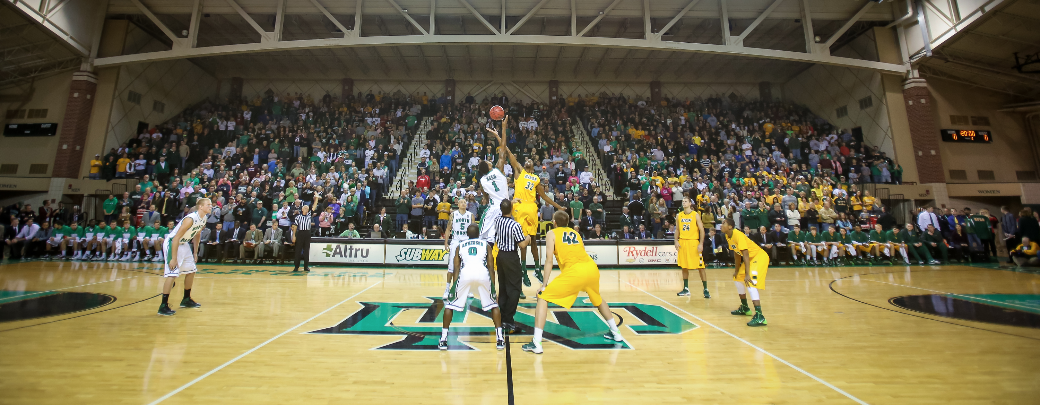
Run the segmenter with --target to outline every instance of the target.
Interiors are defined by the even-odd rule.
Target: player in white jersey
[[[183,308],[199,308],[201,305],[191,299],[190,292],[193,282],[201,236],[200,232],[206,225],[206,217],[212,212],[212,201],[207,198],[201,198],[197,201],[195,211],[185,216],[170,232],[163,244],[163,251],[166,252],[164,270],[165,282],[163,286],[163,295],[161,305],[158,311],[159,315],[167,316],[174,315],[175,311],[169,308],[168,299],[177,278],[181,273],[185,274],[184,297],[179,306]]]
[[[479,238],[479,227],[475,224],[470,224],[466,229],[469,239],[461,243],[451,259],[455,264],[454,275],[454,281],[444,304],[444,308],[442,332],[438,345],[439,350],[448,350],[447,340],[449,327],[453,316],[453,311],[465,311],[468,304],[468,299],[472,289],[476,289],[476,296],[480,299],[482,310],[491,312],[495,327],[497,340],[496,347],[499,351],[505,348],[501,317],[496,298],[493,279],[494,263],[491,244]]]
[[[466,209],[466,203],[464,199],[459,198],[454,201],[458,210],[451,213],[450,221],[445,232],[445,248],[449,262],[447,270],[446,283],[445,290],[442,298],[446,299],[453,280],[455,251],[460,243],[468,239],[466,232],[469,225],[473,223],[473,214]]]
[[[493,169],[489,161],[481,161],[477,167],[481,185],[485,194],[489,196],[489,205],[480,219],[480,239],[493,243],[496,235],[494,223],[501,217],[500,203],[509,197],[508,179],[502,172],[506,159],[505,154],[507,150],[500,145],[498,162]],[[499,133],[489,125],[486,129],[497,138]],[[508,116],[501,121],[504,128],[507,124]]]

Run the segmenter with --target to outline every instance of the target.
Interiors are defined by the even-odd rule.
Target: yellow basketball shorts
[[[683,269],[700,269],[705,267],[702,254],[697,251],[699,240],[680,240],[680,247],[677,260],[679,267]]]
[[[761,258],[750,259],[751,263],[750,267],[751,271],[751,280],[756,283],[753,286],[760,290],[765,289],[765,283],[768,270],[769,261],[768,257],[759,257]],[[738,273],[734,279],[734,281],[743,282],[745,278],[745,269],[742,263]]]
[[[587,293],[593,306],[598,306],[603,302],[599,291],[600,275],[596,263],[582,263],[571,266],[567,270],[562,270],[560,275],[553,279],[539,295],[540,298],[565,308],[571,308],[579,293],[583,291]]]
[[[861,252],[870,253],[877,244],[878,243],[863,243],[865,244],[856,245],[857,250]]]
[[[538,230],[537,204],[531,203],[518,203],[514,205],[513,214],[516,221],[520,224],[525,235],[536,235]]]

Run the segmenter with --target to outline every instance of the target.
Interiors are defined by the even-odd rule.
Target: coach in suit
[[[243,226],[241,222],[237,221],[235,223],[234,229],[230,230],[230,236],[225,244],[224,243],[225,249],[224,257],[225,259],[238,257],[235,255],[239,252],[240,247],[245,238],[248,231],[247,227]]]
[[[263,258],[265,250],[270,249],[272,250],[272,259],[279,259],[279,253],[283,238],[284,233],[279,227],[272,226],[265,231],[262,244],[257,246],[257,253],[258,257]]]
[[[707,262],[710,258],[712,262],[719,262],[726,263],[729,259],[728,246],[724,237],[721,233],[717,233],[716,228],[708,228],[708,233],[705,237],[704,246],[704,261]]]
[[[635,232],[635,239],[653,239],[651,233],[645,229],[645,225],[640,223],[639,227],[639,231]]]
[[[143,214],[141,226],[147,226],[151,225],[159,228],[157,223],[161,223],[161,217],[160,213],[156,209],[156,205],[151,204],[148,211]]]
[[[162,223],[168,222],[170,220],[180,212],[178,200],[172,191],[160,191],[156,197],[154,197],[155,206],[163,221]]]
[[[244,240],[240,247],[240,259],[246,259],[246,252],[253,252],[254,260],[258,260],[260,256],[260,252],[262,251],[263,233],[258,229],[256,224],[251,223],[249,227],[249,231],[247,232]],[[252,247],[247,245],[252,244]]]
[[[217,255],[220,251],[220,259],[224,259],[226,255],[221,249],[231,236],[231,230],[223,230],[223,223],[217,223],[215,230],[211,231],[207,228],[203,229],[204,235],[200,241],[200,252],[199,257],[204,260],[208,259],[207,255],[212,256]],[[205,237],[205,232],[209,231],[209,237]]]
[[[773,264],[779,264],[779,256],[778,252],[783,251],[783,249],[777,249],[786,246],[786,235],[780,229],[781,225],[778,223],[774,225],[774,230],[767,231],[765,226],[760,226],[759,236],[756,237],[756,241],[762,248],[768,252],[770,259]]]
[[[630,230],[629,226],[625,225],[616,235],[616,239],[621,240],[629,240],[634,239],[634,233]]]

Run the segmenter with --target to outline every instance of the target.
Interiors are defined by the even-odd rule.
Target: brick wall
[[[945,183],[946,179],[940,151],[940,135],[936,120],[935,104],[929,89],[922,79],[915,79],[907,82],[903,90],[913,147],[920,183]]]
[[[69,178],[78,178],[83,158],[84,149],[97,86],[97,78],[94,74],[87,72],[78,72],[73,75],[64,117],[59,132],[59,145],[55,157],[52,173],[52,177]]]

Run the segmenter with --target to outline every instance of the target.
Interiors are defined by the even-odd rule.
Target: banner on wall
[[[419,245],[415,243],[398,243],[390,242],[386,244],[385,257],[385,264],[441,265],[446,267],[450,259],[442,244],[429,244]]]
[[[381,243],[350,243],[317,241],[311,243],[309,255],[309,260],[313,263],[358,264],[380,265],[384,263],[384,253],[385,245]]]
[[[668,264],[677,265],[677,252],[673,244],[622,244],[617,246],[618,264],[623,265],[666,265]]]
[[[361,240],[318,238],[311,242],[309,257],[311,262],[322,264],[393,265],[414,266],[446,267],[451,259],[441,243],[431,241]],[[631,244],[612,241],[591,241],[585,244],[586,251],[598,266],[637,265],[676,265],[677,255],[673,243],[645,243]],[[544,245],[539,243],[539,258],[544,258],[545,252]],[[527,254],[527,264],[534,264],[530,249]],[[537,262],[544,264],[544,259]]]

